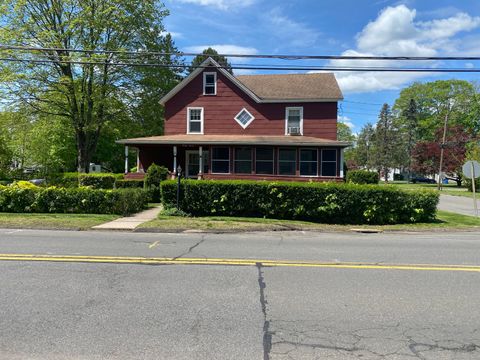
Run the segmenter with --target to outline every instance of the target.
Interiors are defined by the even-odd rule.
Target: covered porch
[[[137,173],[129,173],[128,155],[126,158],[125,167],[126,178],[143,178],[145,172],[152,163],[167,167],[170,171],[172,178],[177,177],[177,168],[181,167],[181,176],[194,179],[234,179],[300,181],[341,181],[344,175],[343,166],[343,150],[349,143],[303,136],[242,136],[220,135],[174,135],[122,140],[117,142],[125,145],[127,155],[129,146],[137,149]]]

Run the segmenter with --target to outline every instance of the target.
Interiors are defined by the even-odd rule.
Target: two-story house
[[[335,77],[332,73],[233,76],[210,57],[159,101],[165,108],[165,134],[160,136],[126,139],[117,142],[138,149],[137,164],[138,174],[127,174],[127,178],[140,176],[152,163],[165,166],[175,174],[178,166],[182,168],[186,177],[204,179],[309,180],[319,181],[343,179],[343,150],[349,143],[337,141],[337,102],[343,98]],[[126,160],[126,173],[128,169],[128,160]]]

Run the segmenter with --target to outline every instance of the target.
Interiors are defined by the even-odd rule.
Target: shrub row
[[[468,178],[465,178],[464,181],[464,187],[465,187],[471,192],[473,191],[472,186],[472,180]],[[478,191],[480,190],[480,178],[476,178],[475,181],[475,190]]]
[[[0,187],[0,212],[29,213],[81,213],[104,214],[115,214],[128,215],[139,211],[145,208],[148,200],[146,192],[141,189],[99,190],[88,188],[78,188],[72,189],[51,187],[47,188],[25,188],[11,186],[7,187]]]
[[[52,186],[62,187],[69,188],[75,188],[81,186],[88,186],[94,189],[114,189],[116,181],[123,180],[123,174],[105,173],[96,173],[82,174],[75,172],[71,172],[69,173],[53,174],[48,177],[48,184]]]
[[[378,184],[379,180],[379,175],[377,172],[373,172],[364,170],[350,170],[349,172],[348,170],[346,177],[346,181],[350,183],[361,184]]]
[[[438,194],[427,190],[406,192],[393,187],[382,186],[328,183],[276,183],[245,181],[200,181],[184,180],[181,184],[181,210],[196,216],[218,215],[227,216],[268,217],[268,218],[305,220],[323,223],[352,224],[387,224],[421,222],[428,222],[435,219]],[[162,204],[167,208],[176,206],[176,181],[166,181],[161,183]]]

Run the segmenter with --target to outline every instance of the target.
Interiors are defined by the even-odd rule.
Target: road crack
[[[200,241],[199,241],[193,245],[185,252],[173,258],[172,259],[172,260],[176,260],[185,256],[191,253],[194,249],[200,245],[206,240],[205,235],[202,235]]]
[[[270,353],[272,346],[272,337],[273,333],[269,331],[270,326],[270,322],[267,318],[267,305],[268,303],[265,296],[265,290],[266,286],[265,282],[261,263],[255,263],[258,270],[258,279],[260,298],[260,302],[264,320],[263,331],[263,340],[264,360],[270,360]]]

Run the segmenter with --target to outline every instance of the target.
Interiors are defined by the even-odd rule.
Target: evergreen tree
[[[395,166],[394,143],[395,137],[395,133],[393,125],[393,117],[389,104],[384,104],[381,109],[375,131],[375,145],[376,151],[375,164],[378,170],[382,173],[385,178],[385,182],[387,182],[390,169]]]
[[[197,55],[192,61],[191,67],[188,70],[189,75],[192,72],[200,65],[209,57],[210,57],[223,67],[230,73],[233,74],[233,69],[232,71],[231,65],[226,57],[218,54],[218,52],[214,49],[210,47],[204,50],[203,49],[202,55]]]

